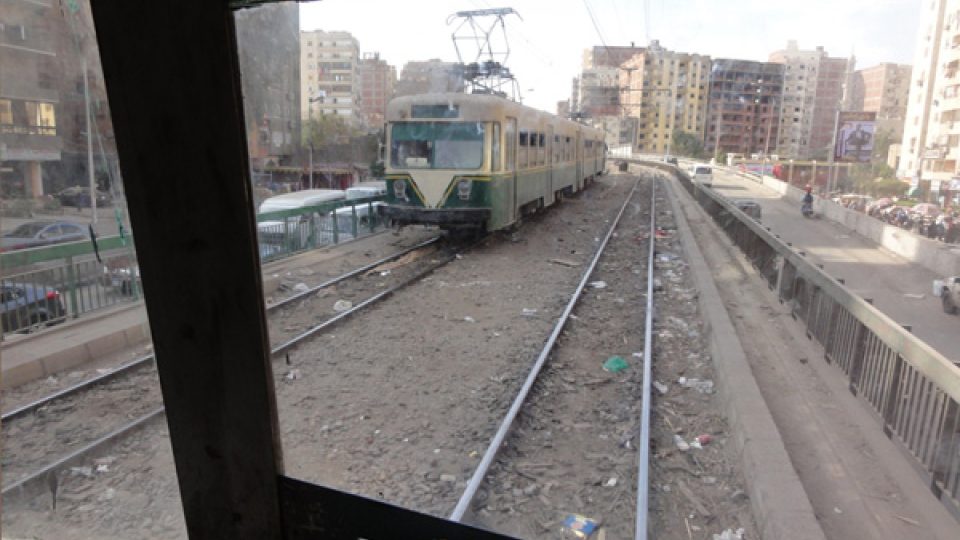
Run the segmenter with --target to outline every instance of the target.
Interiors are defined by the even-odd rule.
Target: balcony
[[[61,159],[61,152],[63,145],[61,138],[57,136],[55,127],[13,125],[7,124],[0,124],[0,161],[57,161]]]

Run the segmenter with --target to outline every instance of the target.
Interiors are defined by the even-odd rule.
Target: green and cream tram
[[[400,224],[432,224],[447,228],[501,229],[518,222],[522,215],[552,204],[560,197],[579,191],[605,169],[605,146],[602,131],[492,95],[446,94],[427,94],[396,98],[389,103],[387,111],[387,151],[386,160],[387,204],[381,208],[385,215]]]

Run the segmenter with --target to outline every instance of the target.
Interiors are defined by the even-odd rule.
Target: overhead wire
[[[609,47],[608,47],[591,8],[590,7],[588,0],[583,0],[584,5],[588,13],[590,19],[594,28],[597,33],[600,40],[605,49],[609,52]]]
[[[550,68],[554,67],[554,62],[549,56],[540,49],[518,29],[512,26],[513,27],[508,28],[508,33],[514,35],[527,44],[528,48],[541,63]],[[479,0],[483,4],[477,2],[477,0],[470,0],[477,8],[494,8],[491,4],[485,0]]]

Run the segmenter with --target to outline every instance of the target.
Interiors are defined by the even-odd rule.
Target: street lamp
[[[320,90],[315,97],[308,97],[308,130],[312,130],[308,134],[309,158],[309,183],[310,189],[314,189],[314,182],[313,177],[314,173],[313,160],[313,150],[312,115],[312,104],[316,102],[322,102],[325,97],[325,92]]]

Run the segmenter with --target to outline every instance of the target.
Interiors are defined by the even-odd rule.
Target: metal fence
[[[47,253],[48,260],[38,260],[13,272],[4,271],[4,275],[0,283],[3,304],[0,319],[4,336],[12,332],[27,332],[90,312],[137,300],[140,296],[139,273],[132,247],[104,252],[98,261],[92,253],[92,245],[87,252],[73,253],[69,252],[70,245],[40,249]],[[66,250],[66,254],[57,256]]]
[[[262,261],[275,260],[302,251],[339,243],[372,234],[378,230],[389,226],[379,214],[377,207],[382,204],[383,197],[366,198],[333,202],[315,206],[257,214],[258,236]]]
[[[16,251],[0,254],[2,307],[0,314],[0,337],[15,332],[29,332],[44,326],[141,298],[140,276],[131,238],[111,237],[98,239],[99,261],[96,256],[93,244],[87,241]],[[311,249],[336,244],[369,235],[388,226],[377,210],[377,206],[382,204],[383,196],[339,201],[316,206],[259,214],[257,218],[261,261],[268,262]]]
[[[868,404],[885,433],[908,457],[912,465],[928,481],[932,494],[960,520],[960,368],[874,307],[871,302],[852,293],[844,285],[805,259],[803,253],[794,249],[719,194],[695,185],[680,170],[672,170],[680,182],[743,252],[782,301],[790,306],[792,316],[805,327],[807,335],[823,347],[825,361],[835,366],[848,383],[850,391]]]

